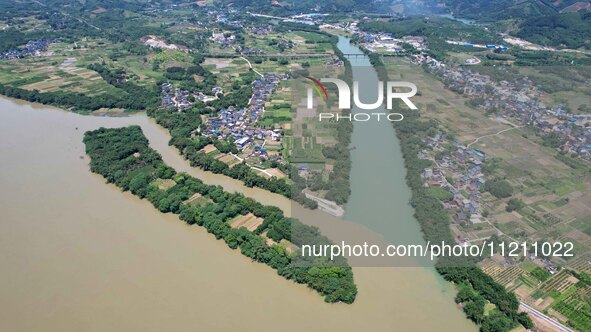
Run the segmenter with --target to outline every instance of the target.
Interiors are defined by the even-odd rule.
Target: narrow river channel
[[[354,129],[352,137],[351,152],[352,164],[351,181],[352,195],[346,211],[345,219],[360,223],[381,234],[388,240],[394,243],[415,244],[423,244],[420,228],[413,216],[414,211],[409,204],[411,193],[405,181],[406,172],[398,139],[391,123],[382,117],[380,121],[375,116],[368,121],[358,121],[354,123]],[[359,82],[360,90],[360,101],[367,103],[372,103],[377,100],[378,80],[377,74],[371,65],[367,57],[354,56],[350,58],[353,74],[353,80]],[[340,36],[338,47],[344,54],[362,54],[360,49],[349,43],[349,39]],[[369,111],[353,107],[352,113],[387,113],[384,107]]]
[[[198,227],[185,226],[175,215],[160,213],[149,204],[106,184],[100,176],[90,173],[82,142],[83,132],[101,127],[118,127],[134,124],[140,125],[154,148],[162,154],[165,161],[180,171],[186,171],[208,183],[221,185],[227,190],[242,192],[266,204],[277,205],[289,213],[293,207],[288,199],[257,189],[247,188],[237,181],[191,168],[168,143],[169,135],[144,114],[121,117],[83,116],[48,107],[0,98],[0,267],[0,331],[161,331],[165,330],[186,331],[275,331],[279,329],[290,331],[475,331],[476,327],[467,320],[453,302],[454,290],[428,268],[353,267],[359,294],[355,304],[326,304],[317,293],[280,277],[266,265],[254,263]],[[420,241],[420,233],[407,202],[409,193],[404,181],[404,170],[397,141],[391,126],[368,128],[356,124],[353,136],[352,198],[345,219],[396,240]],[[326,224],[345,222],[317,211],[308,211],[303,214]],[[375,160],[379,147],[367,148],[374,140],[380,140],[379,149],[382,159]],[[352,47],[343,38],[339,44],[342,49]],[[375,173],[388,169],[388,174]]]

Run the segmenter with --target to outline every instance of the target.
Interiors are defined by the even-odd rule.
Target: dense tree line
[[[509,51],[510,54],[516,57],[515,64],[519,66],[534,66],[538,67],[543,66],[560,66],[556,68],[568,69],[568,66],[576,68],[584,68],[580,65],[591,65],[591,58],[587,56],[582,56],[574,53],[543,51],[535,51],[519,49],[516,48]],[[556,91],[547,90],[547,85],[552,85],[561,84],[558,82],[552,81],[542,75],[539,75],[535,77],[537,81],[543,81],[542,90],[551,93]]]
[[[204,227],[218,239],[223,239],[232,249],[240,249],[241,253],[257,262],[265,263],[276,270],[278,274],[288,279],[305,284],[322,294],[327,302],[341,302],[352,303],[355,299],[357,291],[351,269],[342,258],[331,262],[326,257],[301,258],[298,250],[290,255],[283,246],[275,245],[269,246],[260,234],[267,231],[270,238],[276,241],[287,239],[296,245],[309,244],[330,244],[329,240],[320,234],[317,228],[305,225],[295,219],[285,217],[280,209],[272,206],[265,206],[241,194],[225,192],[220,186],[210,186],[184,173],[177,173],[163,162],[160,155],[150,147],[139,126],[131,126],[126,128],[108,129],[103,128],[85,133],[84,140],[87,154],[91,157],[90,167],[92,171],[105,177],[107,182],[115,184],[123,190],[148,200],[162,212],[178,213],[180,219],[189,224],[195,224]],[[243,227],[238,229],[231,228],[227,221],[249,212],[265,220],[253,233]],[[200,194],[209,201],[200,205],[188,205],[182,203],[196,193]],[[168,189],[160,189],[153,182],[160,179],[170,179],[174,181],[174,186]]]
[[[348,202],[351,193],[350,184],[351,159],[350,150],[351,137],[353,129],[353,123],[349,121],[340,121],[336,123],[336,135],[337,143],[333,146],[327,146],[323,147],[322,152],[325,157],[334,160],[334,166],[327,182],[323,182],[320,175],[308,181],[307,186],[314,190],[327,190],[325,198],[333,201],[339,204],[344,204]],[[344,63],[345,67],[345,72],[338,77],[345,81],[351,86],[352,84],[352,71],[350,62],[348,60],[337,46],[338,38],[333,35],[329,35],[328,37],[335,53]],[[343,116],[349,116],[350,110],[341,110]],[[337,87],[330,86],[331,90]]]
[[[381,58],[381,56],[375,53],[368,53],[368,57],[371,65],[373,66],[376,71],[378,78],[378,80],[384,82],[388,81],[388,75],[387,70]]]
[[[160,102],[158,93],[159,91],[156,85],[151,89],[135,84],[129,80],[124,69],[112,69],[104,64],[95,63],[88,66],[88,69],[96,71],[107,83],[116,87],[122,90],[126,93],[126,100],[128,100],[130,104],[128,108],[134,110],[144,110],[144,109],[156,107]]]
[[[141,110],[145,109],[146,105],[145,101],[140,100],[134,95],[127,94],[123,93],[115,96],[107,94],[103,94],[91,97],[82,93],[62,90],[58,91],[40,92],[37,90],[27,90],[0,84],[0,94],[10,97],[21,99],[28,101],[68,108],[78,111],[86,110],[91,111],[97,110],[103,108],[119,108],[131,110]]]

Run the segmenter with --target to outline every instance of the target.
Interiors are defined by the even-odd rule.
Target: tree
[[[481,323],[484,317],[484,311],[485,303],[484,299],[481,298],[476,301],[470,301],[465,304],[463,309],[466,314],[468,318],[476,323]]]
[[[145,197],[146,191],[147,186],[149,185],[148,180],[148,176],[145,174],[139,174],[132,179],[129,184],[130,191],[134,194],[140,196],[141,198]]]
[[[499,332],[510,331],[514,327],[514,323],[511,319],[501,312],[496,312],[484,318],[480,330],[483,332]]]
[[[522,209],[525,205],[523,201],[519,199],[515,198],[511,198],[508,202],[506,209],[507,212],[511,212],[513,211]]]
[[[470,284],[464,283],[462,283],[458,285],[458,293],[455,298],[455,302],[457,303],[461,303],[465,302],[472,301],[476,298],[478,294],[476,293]]]
[[[517,314],[516,319],[524,328],[528,329],[528,330],[533,328],[535,326],[534,325],[531,319],[527,313],[525,312],[521,312]]]
[[[494,179],[486,182],[483,187],[484,191],[488,191],[494,196],[498,198],[505,198],[511,196],[513,192],[513,188],[506,180],[498,179]]]

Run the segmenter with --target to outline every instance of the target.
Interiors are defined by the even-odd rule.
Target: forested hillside
[[[445,0],[444,2],[447,9],[455,15],[468,18],[486,20],[494,20],[512,18],[529,18],[534,16],[549,15],[559,12],[549,1],[531,0],[520,1],[512,0],[476,0],[472,1],[462,0]]]
[[[311,0],[291,1],[279,1],[275,2],[270,6],[271,0],[216,0],[215,2],[219,5],[225,6],[230,5],[233,7],[245,8],[254,12],[259,13],[261,8],[265,8],[264,14],[299,14],[308,12],[331,13],[340,12],[342,13],[360,11],[381,11],[388,8],[384,4],[369,0],[333,0],[320,2]]]
[[[426,8],[430,6],[438,11],[424,9],[422,14],[428,15],[440,12],[450,14],[458,18],[472,19],[479,23],[498,26],[501,21],[503,26],[510,27],[508,32],[531,42],[543,45],[565,48],[591,48],[591,2],[571,0],[565,1],[531,0],[446,0],[442,1],[436,0],[419,1],[404,0],[406,14],[417,14],[417,8]]]
[[[516,35],[529,41],[543,45],[550,45],[570,48],[591,47],[591,12],[572,12],[560,14],[538,17],[534,17],[527,19],[521,24],[520,29]]]

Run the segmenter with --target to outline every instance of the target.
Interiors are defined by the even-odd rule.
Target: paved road
[[[532,315],[548,323],[554,327],[555,327],[560,331],[571,332],[575,332],[575,331],[563,325],[557,321],[546,315],[540,312],[526,304],[522,302],[521,301],[520,306],[527,311]]]

